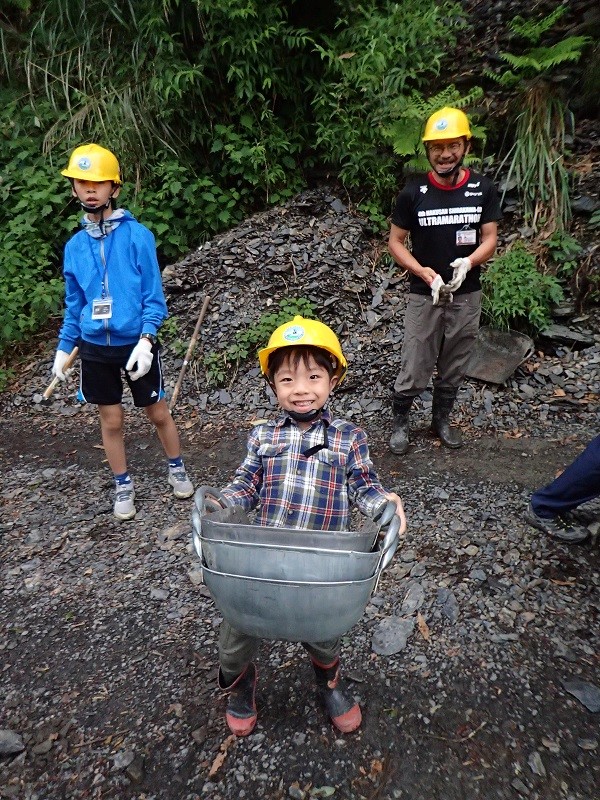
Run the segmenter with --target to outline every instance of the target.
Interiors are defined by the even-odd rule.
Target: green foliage
[[[576,271],[579,265],[579,256],[583,253],[583,248],[574,237],[561,231],[556,231],[553,235],[546,240],[544,244],[548,251],[550,256],[551,265],[555,273],[559,279],[565,278],[570,279]]]
[[[536,267],[536,260],[534,255],[522,241],[517,241],[511,248],[501,255],[493,259],[482,275],[482,309],[484,317],[491,326],[500,329],[508,329],[523,330],[534,334],[544,329],[550,321],[550,310],[552,305],[561,301],[563,294],[559,282],[555,277],[541,274]]]
[[[593,212],[591,216],[588,224],[592,227],[596,227],[600,226],[600,209],[597,209],[597,210]]]
[[[177,356],[182,357],[186,354],[188,345],[179,337],[180,318],[176,315],[168,317],[161,326],[160,331],[160,338],[162,342],[166,343],[171,351]]]
[[[201,240],[224,228],[234,226],[241,218],[250,193],[248,187],[232,188],[222,188],[207,176],[195,176],[188,167],[164,152],[159,159],[151,179],[128,202],[127,197],[127,186],[119,198],[143,224],[147,225],[155,235],[158,249],[163,257],[169,260],[175,260],[183,253],[199,244]],[[198,229],[198,216],[194,209],[201,209],[202,229]]]
[[[307,132],[300,79],[308,68],[313,42],[306,30],[289,25],[285,5],[273,0],[150,0],[143,4],[116,4],[108,0],[48,0],[36,13],[21,63],[32,103],[47,98],[55,110],[55,121],[45,132],[45,148],[64,152],[83,141],[106,141],[127,166],[126,177],[135,176],[136,188],[153,181],[154,167],[168,157],[191,168],[191,175],[209,176],[222,191],[245,188],[252,195],[275,203],[292,184],[300,185],[299,152]]]
[[[453,2],[426,0],[406,0],[402,3],[381,3],[376,0],[368,0],[359,6],[347,5],[339,21],[336,36],[324,37],[323,44],[316,47],[324,63],[324,78],[315,83],[313,107],[316,121],[316,140],[325,160],[338,167],[341,179],[350,188],[369,186],[370,200],[385,209],[397,189],[397,162],[384,134],[396,117],[393,110],[397,99],[406,96],[414,98],[439,74],[443,57],[456,43],[456,33],[464,27],[460,6]]]
[[[305,318],[313,318],[315,313],[315,305],[309,299],[302,298],[286,298],[279,301],[277,308],[262,314],[256,324],[249,328],[236,331],[233,342],[224,349],[219,351],[212,351],[206,354],[203,359],[208,384],[220,386],[227,380],[231,378],[233,368],[255,353],[259,348],[265,346],[274,330],[279,326],[299,315]]]
[[[0,123],[2,132],[0,143],[4,163],[0,183],[0,226],[3,233],[0,242],[0,286],[2,293],[0,308],[0,354],[11,344],[25,340],[47,323],[48,316],[57,313],[61,304],[63,289],[62,281],[55,276],[55,265],[61,245],[76,226],[76,220],[65,212],[69,195],[64,179],[42,154],[39,121],[29,109],[21,109],[19,103],[6,91],[0,94]]]
[[[564,163],[566,129],[572,126],[572,117],[565,98],[551,80],[553,68],[563,63],[579,61],[584,47],[592,40],[585,36],[572,36],[548,46],[541,45],[519,54],[505,53],[499,54],[513,69],[498,73],[485,72],[504,87],[519,87],[514,105],[513,120],[516,124],[514,140],[499,169],[508,163],[509,167],[506,185],[514,176],[523,200],[525,218],[535,231],[542,228],[548,233],[558,229],[563,231],[567,229],[571,216],[569,193],[570,183],[569,175]],[[561,6],[540,20],[526,20],[516,16],[511,25],[514,32],[531,43],[537,44],[544,34],[550,30],[566,11],[566,6]]]

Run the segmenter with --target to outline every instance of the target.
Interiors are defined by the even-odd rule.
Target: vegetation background
[[[572,235],[570,204],[573,181],[568,154],[578,118],[597,116],[600,92],[598,26],[591,2],[536,2],[526,9],[510,1],[505,36],[492,57],[478,50],[474,29],[479,3],[444,0],[363,0],[362,4],[330,0],[152,0],[115,3],[110,0],[5,0],[0,15],[0,229],[0,389],[7,383],[14,360],[55,331],[62,302],[61,256],[65,241],[77,228],[79,213],[60,174],[73,147],[93,140],[113,150],[120,158],[125,184],[120,201],[154,231],[162,265],[172,261],[258,208],[278,203],[320,180],[340,181],[353,205],[371,218],[375,229],[383,230],[404,171],[423,167],[420,138],[423,121],[434,110],[449,103],[464,108],[474,121],[479,167],[500,174],[519,187],[522,214],[530,232],[526,245],[495,260],[494,282],[488,282],[486,309],[492,323],[538,329],[547,322],[549,310],[578,269],[578,243]],[[592,274],[588,299],[598,301],[599,284]],[[600,222],[597,211],[589,221],[592,228]],[[566,90],[576,84],[577,96]]]

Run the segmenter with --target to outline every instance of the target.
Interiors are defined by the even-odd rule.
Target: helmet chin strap
[[[103,218],[103,212],[111,206],[112,200],[113,195],[111,194],[106,203],[101,206],[93,206],[87,205],[84,201],[80,200],[79,201],[81,207],[84,212],[90,214],[98,213],[100,212]]]
[[[464,160],[464,155],[456,164],[449,169],[442,171],[440,169],[433,167],[434,172],[440,177],[447,178],[453,178],[452,184],[454,185],[457,183],[461,168]]]
[[[318,417],[322,413],[323,408],[318,409],[314,409],[306,412],[299,412],[291,410],[286,409],[286,413],[293,419],[298,422],[308,422],[312,421]]]

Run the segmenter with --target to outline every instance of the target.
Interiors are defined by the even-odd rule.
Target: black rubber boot
[[[439,438],[444,446],[453,449],[460,448],[463,444],[461,435],[457,428],[450,426],[449,417],[456,399],[458,390],[451,388],[440,389],[434,388],[433,396],[432,419],[432,429]]]
[[[392,453],[398,455],[402,455],[407,452],[409,445],[409,416],[414,397],[394,396],[393,401],[393,431],[389,443],[389,447]]]
[[[322,665],[311,659],[315,672],[318,697],[336,728],[344,733],[352,732],[359,728],[362,718],[360,707],[354,700],[350,693],[344,689],[340,683],[339,668],[339,658],[330,665]]]
[[[257,714],[255,700],[255,692],[257,680],[257,672],[254,664],[250,663],[245,669],[230,685],[225,682],[222,672],[219,670],[218,682],[219,688],[229,694],[226,716],[226,722],[232,733],[240,737],[249,735],[253,730],[257,721]]]

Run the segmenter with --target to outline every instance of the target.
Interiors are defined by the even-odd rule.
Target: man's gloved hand
[[[433,300],[433,305],[437,306],[440,305],[444,305],[452,301],[452,294],[449,285],[444,284],[442,278],[438,274],[430,286]]]
[[[140,339],[134,348],[125,367],[126,371],[130,373],[129,376],[134,381],[147,374],[151,367],[153,359],[152,346],[151,342],[147,339]],[[137,369],[133,371],[133,367],[137,362]]]
[[[64,367],[69,357],[69,353],[57,349],[54,362],[52,369],[52,374],[61,381],[65,381],[69,370],[65,374]]]
[[[453,276],[450,282],[447,284],[450,288],[452,292],[456,291],[463,283],[468,272],[471,268],[472,264],[469,258],[458,258],[449,264],[453,269]]]

